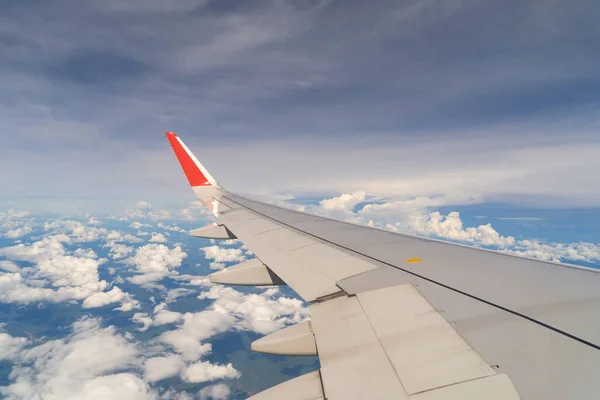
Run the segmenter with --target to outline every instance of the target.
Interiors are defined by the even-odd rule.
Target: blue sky
[[[143,198],[164,206],[184,205],[190,196],[162,133],[176,130],[222,183],[233,190],[268,195],[285,193],[326,196],[361,190],[390,198],[445,197],[449,206],[472,199],[551,207],[596,207],[600,203],[598,114],[600,57],[595,49],[600,28],[593,1],[513,1],[497,3],[463,0],[362,1],[99,1],[79,2],[64,0],[51,2],[5,1],[0,7],[0,49],[4,60],[0,67],[1,170],[0,191],[3,204],[41,209],[117,212]]]

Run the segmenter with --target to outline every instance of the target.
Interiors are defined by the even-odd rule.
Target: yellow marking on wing
[[[421,259],[419,258],[408,258],[410,259],[406,259],[405,262],[410,263],[416,263],[421,262]]]

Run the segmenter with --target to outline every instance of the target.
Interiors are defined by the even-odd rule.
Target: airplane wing
[[[600,276],[595,270],[562,264],[544,262],[446,242],[390,232],[328,219],[258,202],[227,191],[221,187],[175,134],[166,134],[195,193],[215,215],[216,223],[190,232],[194,236],[221,239],[238,238],[255,253],[257,258],[212,274],[211,282],[239,285],[264,285],[287,284],[309,304],[311,319],[266,336],[252,343],[252,350],[273,354],[296,355],[318,355],[321,369],[278,385],[252,397],[256,400],[370,399],[455,400],[498,399],[596,399],[600,392]]]

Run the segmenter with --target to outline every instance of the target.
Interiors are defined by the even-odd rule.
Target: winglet
[[[215,186],[220,186],[194,155],[174,132],[167,132],[166,135],[174,151],[189,182],[192,187]]]

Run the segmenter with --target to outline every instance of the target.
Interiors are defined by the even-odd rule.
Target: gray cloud
[[[577,153],[597,145],[600,56],[596,50],[600,24],[592,0],[480,2],[475,0],[363,1],[103,1],[79,2],[64,0],[53,2],[5,2],[0,13],[0,48],[5,60],[0,67],[0,121],[3,126],[0,168],[12,173],[0,182],[0,191],[8,198],[86,198],[132,202],[151,196],[184,198],[185,192],[161,133],[167,130],[179,131],[232,187],[242,190],[265,186],[284,190],[337,191],[351,189],[374,190],[391,195],[450,194],[443,184],[421,189],[432,177],[453,169],[468,182],[479,179],[475,187],[450,179],[449,183],[480,196],[503,194],[562,197],[561,203],[598,204],[600,195],[592,190],[594,159],[586,161]],[[510,146],[531,152],[530,162],[519,162],[524,178],[487,181],[472,170],[511,169],[510,158],[503,157]],[[554,192],[540,181],[554,175]],[[427,147],[452,149],[453,153],[429,152]],[[491,151],[495,165],[482,158]],[[398,179],[411,187],[398,190]],[[587,189],[572,190],[573,182]],[[566,158],[570,167],[561,169]]]

